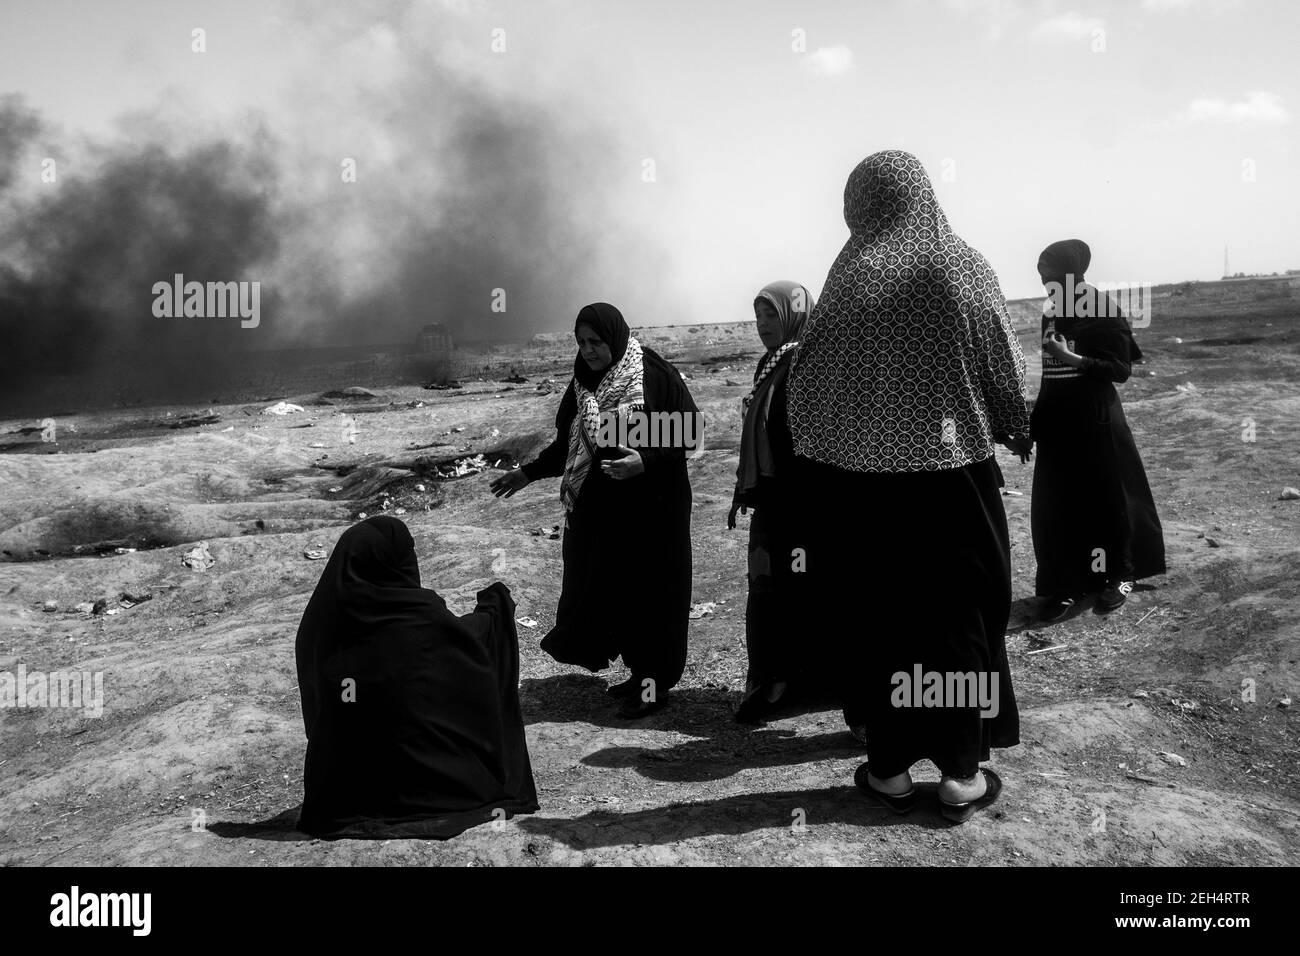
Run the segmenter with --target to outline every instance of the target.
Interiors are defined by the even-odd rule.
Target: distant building
[[[443,324],[437,323],[424,325],[417,337],[416,347],[418,352],[425,353],[442,353],[451,352],[454,348],[452,337]]]

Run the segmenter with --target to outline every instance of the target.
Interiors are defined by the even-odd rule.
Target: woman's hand
[[[622,453],[620,458],[601,461],[601,468],[604,473],[615,479],[622,480],[640,475],[645,472],[645,464],[638,452],[619,445],[617,450]]]
[[[1043,350],[1053,358],[1068,365],[1077,365],[1083,360],[1082,356],[1074,354],[1061,332],[1050,332],[1043,337]]]
[[[1032,440],[1021,438],[1006,438],[1000,442],[1005,447],[1018,457],[1023,464],[1028,463],[1031,454],[1032,444]]]
[[[736,523],[737,512],[748,515],[748,508],[738,502],[733,500],[727,519],[727,530],[734,530],[736,527]]]
[[[521,468],[517,468],[492,480],[489,487],[495,496],[509,498],[532,481],[526,475]]]

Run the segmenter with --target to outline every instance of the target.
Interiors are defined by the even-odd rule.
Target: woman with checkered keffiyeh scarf
[[[623,700],[623,715],[638,718],[659,708],[685,667],[692,575],[690,532],[691,489],[686,471],[686,447],[610,447],[602,441],[602,420],[613,415],[624,421],[634,412],[671,412],[698,417],[698,410],[679,372],[651,349],[641,346],[616,308],[603,302],[583,307],[574,325],[578,347],[573,378],[556,415],[556,438],[535,460],[493,482],[493,492],[507,498],[535,479],[561,477],[560,494],[566,517],[562,548],[564,573],[555,624],[540,646],[558,661],[600,672],[621,655],[632,676],[608,691]]]

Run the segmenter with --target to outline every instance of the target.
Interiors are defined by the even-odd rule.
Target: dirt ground
[[[1284,322],[1232,318],[1160,323],[1138,333],[1149,360],[1120,391],[1162,513],[1171,570],[1109,618],[1084,612],[1050,629],[1032,625],[1031,468],[1002,455],[1013,549],[1015,607],[1008,641],[1024,742],[994,757],[1007,789],[994,810],[951,828],[933,806],[937,769],[915,767],[923,804],[901,819],[855,793],[852,772],[866,757],[831,706],[809,706],[754,729],[731,721],[744,673],[745,530],[724,530],[738,443],[738,404],[760,349],[749,324],[645,330],[641,339],[677,362],[710,422],[705,451],[692,460],[695,602],[715,602],[715,612],[691,623],[689,668],[669,707],[642,722],[623,721],[601,689],[624,673],[596,676],[552,662],[536,645],[552,622],[560,577],[560,541],[529,533],[563,520],[556,481],[539,482],[506,502],[487,492],[493,469],[448,478],[449,463],[483,452],[488,463],[525,459],[546,442],[573,352],[565,342],[523,347],[482,380],[439,391],[359,380],[378,397],[264,396],[264,401],[213,406],[211,424],[165,427],[208,407],[111,410],[56,419],[57,441],[42,441],[34,420],[0,424],[0,671],[103,671],[103,717],[57,708],[0,710],[0,860],[7,864],[332,865],[377,864],[1051,864],[1274,865],[1300,862],[1296,694],[1300,672],[1300,501],[1278,500],[1283,486],[1300,486],[1300,337],[1294,316]],[[360,513],[400,512],[414,534],[425,581],[464,612],[484,584],[502,579],[536,628],[521,627],[521,695],[542,811],[474,829],[451,841],[317,841],[294,831],[305,749],[292,651],[296,626],[322,566],[303,552],[328,548]],[[181,557],[202,539],[216,564],[194,571]],[[305,409],[279,418],[259,412],[282,398]],[[1024,335],[1033,385],[1037,385],[1036,335]],[[104,614],[75,609],[104,598]],[[504,383],[512,364],[529,381]],[[122,594],[151,599],[124,608]]]

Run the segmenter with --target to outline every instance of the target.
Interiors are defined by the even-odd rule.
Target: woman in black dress
[[[518,652],[513,601],[507,588],[499,582],[480,592],[475,612],[456,617],[435,591],[422,588],[412,537],[402,521],[379,515],[350,527],[339,539],[306,608],[297,634],[295,651],[307,745],[299,829],[322,838],[448,838],[478,824],[538,810],[518,694]]]
[[[788,380],[788,413],[803,520],[799,524],[818,601],[805,612],[818,621],[803,634],[839,672],[846,722],[864,734],[871,763],[860,766],[855,781],[868,796],[901,813],[916,801],[909,768],[923,758],[935,762],[942,775],[938,793],[944,815],[959,822],[995,799],[1002,786],[996,774],[979,766],[993,748],[1018,744],[1018,716],[1004,642],[1011,597],[1008,529],[1000,494],[994,443],[1001,441],[1025,461],[1029,451],[1023,360],[996,276],[983,257],[951,232],[923,165],[911,154],[892,150],[871,155],[854,170],[844,192],[844,214],[850,233],[810,318]],[[934,695],[931,674],[938,674],[946,694]]]
[[[751,512],[748,547],[748,594],[745,619],[748,666],[744,695],[735,717],[739,722],[757,722],[778,703],[803,663],[798,612],[802,600],[794,557],[793,490],[790,479],[791,451],[786,415],[785,380],[798,347],[798,339],[814,301],[806,288],[798,283],[782,280],[763,287],[753,303],[759,337],[767,351],[758,363],[750,391],[742,401],[742,429],[736,485],[727,522],[728,529],[735,529],[737,513]]]
[[[492,491],[507,498],[536,479],[562,476],[560,494],[567,513],[562,548],[564,572],[555,625],[540,644],[555,660],[600,672],[620,655],[633,676],[607,690],[622,701],[622,716],[641,717],[661,707],[685,670],[692,577],[690,530],[691,493],[686,464],[686,449],[699,447],[703,422],[678,370],[650,349],[640,346],[617,308],[603,302],[583,307],[574,325],[578,348],[573,377],[558,409],[555,440],[533,461],[492,481]],[[608,440],[617,430],[605,428],[610,421],[627,422],[626,443]],[[650,415],[650,432],[638,437],[634,423]]]
[[[1042,321],[1044,359],[1041,388],[1031,417],[1032,434],[1039,453],[1032,486],[1031,529],[1037,561],[1036,594],[1047,599],[1040,614],[1045,623],[1068,617],[1080,595],[1099,592],[1095,610],[1106,614],[1125,603],[1134,581],[1166,571],[1162,530],[1142,462],[1114,385],[1128,380],[1132,364],[1142,357],[1125,318],[1113,299],[1083,281],[1091,256],[1087,244],[1078,239],[1055,242],[1042,252],[1037,267],[1050,299]]]

